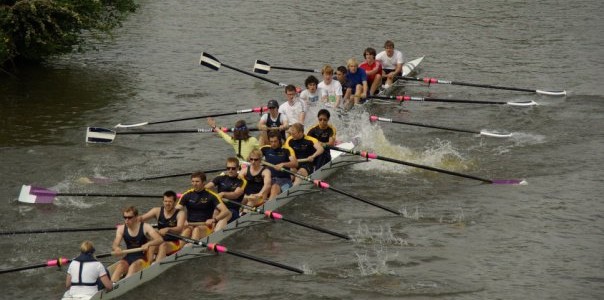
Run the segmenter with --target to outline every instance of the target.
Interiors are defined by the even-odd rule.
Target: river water
[[[133,183],[85,184],[78,179],[87,176],[126,178],[168,174],[220,167],[232,150],[211,134],[120,136],[110,145],[87,145],[84,140],[86,126],[110,127],[119,123],[162,120],[249,108],[265,104],[269,98],[284,100],[282,89],[223,67],[217,73],[198,65],[200,51],[208,52],[226,64],[250,71],[256,58],[277,66],[319,68],[324,64],[342,65],[350,56],[361,60],[364,47],[372,46],[379,51],[388,38],[410,58],[425,56],[419,75],[469,82],[568,91],[568,97],[558,97],[447,85],[408,85],[408,95],[495,101],[537,101],[537,107],[412,102],[401,105],[377,101],[334,120],[342,140],[360,134],[363,149],[373,150],[382,155],[487,178],[525,178],[529,184],[518,186],[481,184],[477,181],[380,162],[365,163],[344,169],[328,180],[333,186],[405,212],[400,217],[328,191],[300,197],[282,210],[283,214],[355,236],[353,243],[283,223],[261,226],[223,241],[230,248],[309,270],[309,275],[295,275],[273,267],[226,256],[205,258],[172,268],[156,280],[127,295],[123,299],[154,299],[178,295],[183,298],[247,299],[401,299],[598,299],[604,292],[604,229],[603,212],[604,87],[600,78],[604,70],[602,1],[475,1],[463,0],[354,3],[315,1],[270,1],[174,2],[140,1],[140,9],[117,31],[112,42],[94,45],[100,50],[60,57],[41,67],[22,69],[15,78],[1,78],[0,193],[1,230],[6,231],[43,228],[106,227],[121,222],[119,208],[132,203],[144,211],[160,203],[160,199],[58,197],[53,205],[26,205],[16,202],[21,184],[33,184],[65,192],[161,193],[168,189],[183,191],[189,186],[187,177]],[[100,254],[110,250],[113,231],[3,236],[0,269],[41,263],[57,256],[75,257],[80,241],[93,239]],[[40,269],[0,275],[0,299],[45,299],[61,297],[64,287],[64,270]],[[515,133],[511,139],[497,139],[461,133],[386,123],[369,124],[370,113],[399,120],[478,130],[484,129]],[[307,74],[273,70],[267,76],[278,81],[302,85]],[[206,127],[204,119],[152,127],[157,130]],[[219,124],[231,126],[239,117],[256,123],[256,114],[218,118]]]

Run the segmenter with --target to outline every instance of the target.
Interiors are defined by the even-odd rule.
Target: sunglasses
[[[258,161],[261,159],[259,158],[249,158],[249,161]]]
[[[134,218],[134,216],[124,216],[122,217],[126,220],[129,220]]]
[[[325,118],[320,118],[317,120],[322,121],[329,121],[329,119]]]
[[[237,170],[237,167],[226,167],[226,170]]]

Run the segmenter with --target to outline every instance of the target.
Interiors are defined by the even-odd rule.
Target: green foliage
[[[90,32],[94,38],[101,39],[122,23],[128,14],[135,11],[136,5],[133,0],[11,0],[0,0],[0,67],[9,61],[38,62],[51,55],[60,54],[71,52],[73,48],[84,43],[83,32]]]

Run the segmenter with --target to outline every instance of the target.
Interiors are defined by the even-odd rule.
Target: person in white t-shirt
[[[342,86],[338,80],[333,80],[334,69],[330,65],[326,65],[322,68],[321,73],[323,77],[323,81],[319,83],[318,87],[322,92],[321,101],[332,107],[337,108],[339,107],[343,94]]]
[[[296,87],[290,84],[285,87],[285,92],[287,99],[287,101],[281,104],[279,108],[278,112],[286,115],[288,121],[290,126],[296,123],[304,124],[306,111],[306,106],[304,102],[297,96]]]
[[[98,281],[100,280],[106,291],[110,291],[112,289],[113,285],[105,268],[101,262],[97,261],[93,254],[95,251],[93,243],[90,241],[84,241],[80,246],[81,255],[73,259],[68,268],[66,279],[66,286],[69,290],[65,292],[64,297],[76,297],[93,296],[98,290]]]
[[[375,59],[382,64],[382,78],[386,78],[385,88],[389,87],[393,84],[395,76],[400,76],[404,62],[404,57],[402,52],[394,49],[394,44],[391,40],[387,40],[384,45],[385,50],[377,54]]]
[[[305,103],[307,108],[313,106],[319,103],[322,93],[321,89],[318,88],[319,81],[315,76],[311,75],[305,80],[305,85],[306,89],[300,93],[300,97]]]

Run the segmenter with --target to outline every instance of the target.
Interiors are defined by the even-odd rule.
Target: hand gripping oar
[[[230,66],[226,64],[222,63],[214,57],[208,53],[202,52],[200,59],[200,64],[209,68],[213,70],[218,71],[221,66],[227,67],[228,68],[242,73],[262,80],[276,85],[284,87],[288,85],[288,84],[275,81],[243,70],[235,67]]]
[[[58,192],[48,189],[40,187],[35,187],[28,185],[23,185],[20,194],[18,201],[24,203],[37,203],[48,204],[53,202],[55,197],[60,196],[70,196],[93,197],[128,197],[151,198],[161,199],[162,195],[160,194],[155,195],[143,194],[129,194],[107,193],[66,193]]]
[[[379,99],[392,100],[396,100],[400,102],[409,101],[435,102],[465,103],[474,104],[482,104],[499,105],[522,106],[531,106],[538,105],[536,102],[532,101],[503,102],[474,100],[456,99],[433,98],[427,97],[420,97],[400,95],[386,96],[377,96],[368,96],[368,98]]]
[[[244,258],[252,260],[258,262],[270,265],[301,274],[305,274],[303,270],[276,262],[271,261],[258,257],[243,253],[228,249],[224,246],[218,244],[210,243],[206,243],[201,240],[196,240],[176,234],[168,232],[167,235],[180,239],[188,243],[199,245],[206,248],[211,251],[219,253],[225,253]]]
[[[25,270],[38,268],[49,267],[60,267],[68,264],[72,260],[64,257],[58,257],[60,258],[48,260],[44,263],[15,268],[0,270],[0,274],[15,272]],[[131,249],[123,250],[122,254],[134,253],[143,251],[143,248],[135,248]],[[102,258],[111,256],[116,254],[115,252],[105,253],[106,254],[95,255],[96,258]]]
[[[314,73],[321,73],[321,71],[317,69],[310,69],[291,67],[286,67],[272,66],[268,64],[268,63],[261,60],[256,60],[254,66],[253,71],[256,73],[264,74],[268,74],[271,69],[278,69],[283,70],[296,71]]]
[[[201,119],[211,117],[215,117],[232,115],[239,114],[257,112],[255,113],[260,113],[268,111],[268,107],[264,106],[265,107],[256,107],[249,109],[238,110],[234,112],[212,114],[200,116],[181,118],[161,121],[145,122],[138,123],[132,124],[118,124],[114,127],[119,128],[123,128],[136,127],[140,126],[158,124],[174,122],[190,120]]]
[[[380,156],[374,153],[369,153],[365,151],[361,151],[349,150],[337,147],[331,146],[326,146],[326,148],[332,149],[338,151],[360,156],[369,159],[376,159],[405,165],[423,169],[447,174],[481,181],[486,183],[495,184],[527,184],[526,180],[510,179],[488,179],[466,174],[456,172],[432,167],[413,163],[395,159],[386,157]]]
[[[163,175],[135,178],[117,179],[108,178],[104,177],[81,177],[77,182],[83,183],[87,183],[106,184],[116,182],[130,182],[151,180],[160,179],[188,176],[190,176],[193,172],[192,171],[188,172],[182,173]],[[204,173],[214,173],[223,171],[226,169],[223,167],[209,170],[204,170]]]
[[[401,212],[398,211],[367,199],[364,199],[335,188],[330,186],[328,183],[320,180],[314,180],[307,176],[302,175],[288,170],[282,167],[282,171],[283,171],[301,179],[311,183],[318,187],[331,190],[338,193],[371,205],[382,209],[390,212],[397,215],[401,215]],[[262,161],[262,165],[263,164],[272,168],[276,167],[275,165],[265,161]]]
[[[440,126],[411,122],[397,121],[387,118],[380,117],[373,115],[370,117],[370,121],[373,122],[378,121],[395,123],[396,124],[402,124],[422,127],[440,129],[452,131],[470,133],[482,135],[492,137],[504,138],[505,137],[511,137],[513,133],[502,134],[491,132],[484,130],[479,131],[463,129],[459,129],[455,128]]]
[[[396,77],[405,80],[414,81],[418,81],[430,84],[446,84],[466,86],[474,87],[495,89],[528,92],[546,95],[557,96],[561,96],[566,95],[566,90],[561,90],[551,91],[532,89],[522,88],[499,86],[483,84],[469,83],[456,81],[442,80],[440,79],[427,77],[423,78],[400,76]]]
[[[164,134],[187,133],[208,133],[215,132],[218,130],[225,132],[233,132],[237,130],[236,128],[228,128],[224,127],[219,129],[207,128],[188,129],[172,130],[156,130],[134,131],[121,131],[117,132],[110,129],[98,127],[88,127],[86,134],[86,143],[112,143],[116,135],[133,135],[156,134]],[[258,131],[258,128],[248,128],[249,131]]]
[[[303,222],[291,219],[285,217],[279,213],[268,210],[266,211],[258,207],[255,207],[242,204],[238,202],[233,201],[223,198],[223,202],[231,203],[247,209],[254,212],[265,215],[265,216],[274,220],[280,220],[321,232],[328,234],[345,239],[350,240],[351,238],[344,234],[339,233],[317,226]]]

